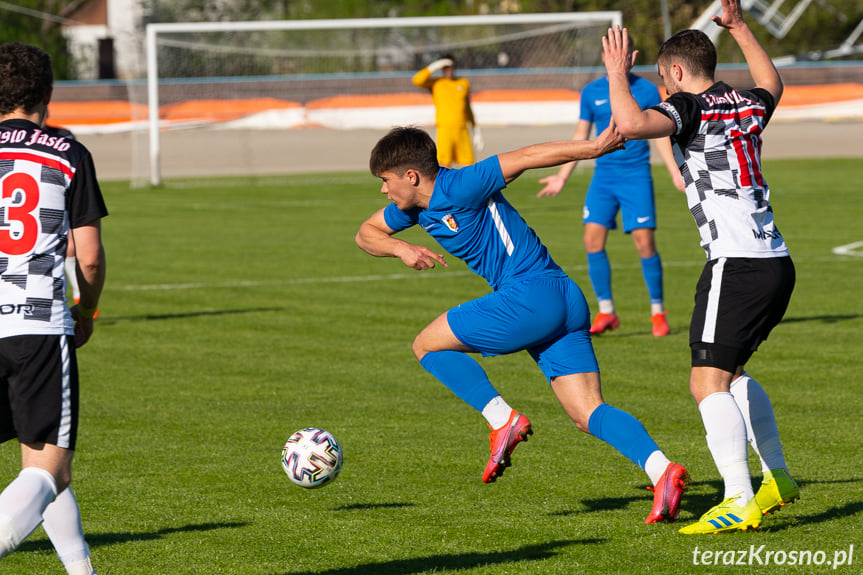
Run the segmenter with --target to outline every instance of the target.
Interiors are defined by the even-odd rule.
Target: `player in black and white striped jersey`
[[[743,370],[747,361],[785,314],[795,282],[795,269],[783,238],[775,224],[769,189],[761,170],[761,135],[782,96],[783,84],[775,66],[744,21],[739,0],[722,0],[723,13],[712,20],[728,30],[742,51],[756,87],[742,91],[715,80],[716,50],[706,33],[687,29],[669,38],[660,49],[656,64],[670,97],[659,105],[643,112],[632,97],[626,79],[633,62],[626,30],[610,29],[603,43],[613,117],[627,138],[644,139],[669,136],[686,186],[687,201],[698,228],[708,260],[698,283],[690,329],[691,364],[690,389],[699,409],[707,434],[707,443],[725,485],[724,501],[681,530],[684,534],[709,533],[758,527],[763,515],[799,498],[799,488],[788,471],[772,406],[763,388]],[[764,474],[760,490],[754,491],[748,466],[747,438],[759,456]]]
[[[78,142],[42,129],[52,92],[53,76],[50,57],[37,47],[14,42],[0,45],[0,316],[0,442],[17,438],[21,449],[22,471],[0,494],[0,557],[12,551],[42,522],[69,575],[93,575],[90,553],[83,536],[78,505],[69,487],[78,427],[78,377],[76,348],[86,344],[94,330],[93,322],[105,277],[105,255],[101,240],[101,220],[107,213],[89,151]],[[80,303],[69,310],[65,296],[64,262],[69,237],[75,237],[80,271]]]

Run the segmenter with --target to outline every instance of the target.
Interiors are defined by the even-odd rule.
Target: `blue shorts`
[[[459,341],[485,356],[502,355],[527,350],[536,362],[547,379],[558,376],[599,371],[590,336],[590,312],[582,290],[569,278],[563,275],[556,277],[542,277],[523,281],[460,305],[448,311],[447,318],[450,327]]]
[[[620,211],[624,231],[629,234],[633,229],[645,228],[656,229],[656,215],[653,183],[650,166],[629,168],[615,169],[607,167],[600,167],[595,171],[586,195],[583,216],[583,223],[594,223],[610,229],[617,229],[616,218],[617,212]]]

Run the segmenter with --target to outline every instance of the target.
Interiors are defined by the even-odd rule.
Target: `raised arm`
[[[765,89],[772,94],[777,105],[783,92],[783,84],[780,76],[768,54],[760,44],[742,17],[742,11],[739,0],[721,0],[723,11],[721,15],[711,18],[716,24],[727,29],[740,48],[745,58],[752,77],[757,87]]]
[[[368,254],[378,257],[396,257],[402,260],[405,265],[414,269],[421,270],[435,268],[435,262],[448,267],[443,255],[435,252],[424,246],[411,244],[400,239],[393,237],[394,232],[386,223],[384,216],[384,209],[382,208],[369,217],[360,227],[355,238],[357,245]]]
[[[623,148],[625,139],[618,132],[613,123],[594,140],[574,140],[540,143],[502,154],[498,157],[505,182],[509,183],[526,170],[531,169],[556,166],[576,160],[592,159]]]
[[[647,139],[673,135],[674,122],[663,114],[652,109],[643,110],[631,93],[628,77],[639,51],[631,51],[627,30],[616,26],[609,29],[607,35],[602,40],[604,58],[609,84],[610,103],[614,120],[618,124],[618,129],[627,139]]]

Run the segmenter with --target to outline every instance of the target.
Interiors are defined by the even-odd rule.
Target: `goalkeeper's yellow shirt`
[[[470,84],[466,78],[449,79],[445,77],[431,78],[432,72],[427,68],[422,68],[412,79],[413,84],[430,91],[435,109],[435,122],[437,126],[458,127],[464,127],[475,124],[469,101]]]

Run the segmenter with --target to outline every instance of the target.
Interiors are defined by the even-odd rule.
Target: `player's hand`
[[[428,65],[427,67],[431,72],[435,72],[442,69],[446,67],[452,67],[454,63],[451,59],[447,58],[443,58],[435,61]]]
[[[604,59],[606,69],[609,74],[618,73],[623,73],[628,75],[633,67],[638,54],[638,50],[632,51],[627,29],[614,26],[613,28],[609,28],[606,36],[602,38],[602,43]]]
[[[739,0],[721,0],[722,10],[722,14],[712,17],[712,21],[719,26],[729,29],[737,27],[744,24],[741,5]]]
[[[424,246],[405,243],[396,255],[401,259],[406,266],[418,270],[425,270],[434,268],[437,262],[446,267],[448,266],[443,255],[435,252]]]
[[[593,141],[597,150],[595,158],[625,148],[624,144],[626,140],[619,132],[616,125],[612,120],[608,127]]]
[[[681,192],[685,192],[685,183],[682,174],[678,171],[672,175],[672,181],[674,186],[677,190]]]
[[[80,313],[77,305],[75,305],[70,309],[72,317],[75,322],[74,329],[74,344],[76,348],[79,348],[86,344],[90,338],[94,330],[94,318],[90,317],[90,318],[83,317]]]
[[[478,126],[474,125],[472,131],[471,137],[474,150],[478,153],[483,151],[485,146],[485,141],[481,130]]]
[[[545,187],[537,193],[537,197],[550,196],[556,196],[561,192],[567,180],[558,174],[554,174],[539,180],[539,183],[545,185]]]

